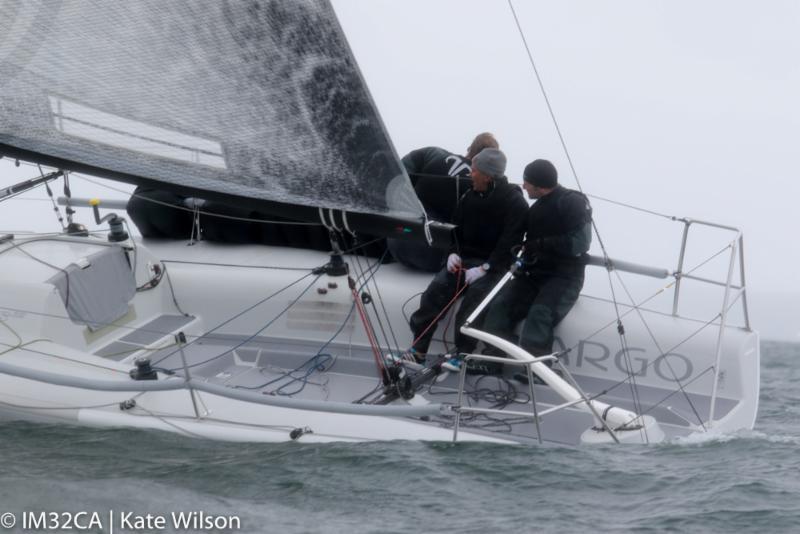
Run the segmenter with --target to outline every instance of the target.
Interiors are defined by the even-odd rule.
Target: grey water
[[[230,519],[231,528],[211,532],[398,532],[800,532],[800,345],[766,342],[762,346],[762,385],[759,415],[755,430],[713,439],[692,439],[663,445],[562,448],[406,442],[354,444],[233,444],[198,440],[152,431],[102,430],[12,422],[0,424],[0,517],[11,512],[18,521],[8,532],[24,532],[20,519],[25,512],[98,513],[103,522],[89,532],[190,532],[204,529],[144,528],[126,529],[113,519],[123,512],[136,516],[199,512]]]

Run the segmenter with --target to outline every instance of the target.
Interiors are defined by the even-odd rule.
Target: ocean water
[[[102,431],[73,427],[10,423],[0,424],[0,523],[8,512],[18,521],[8,532],[25,532],[21,525],[23,512],[88,513],[77,521],[85,526],[94,512],[102,524],[90,532],[159,532],[186,531],[287,533],[302,532],[626,532],[800,532],[800,345],[766,342],[762,348],[762,394],[758,421],[755,430],[714,439],[695,439],[662,445],[552,448],[474,444],[425,444],[416,442],[310,445],[293,443],[276,445],[215,443],[155,432],[122,430]],[[235,528],[218,530],[158,528],[125,529],[138,516],[165,516],[203,511]],[[128,524],[119,524],[122,513],[129,513]]]

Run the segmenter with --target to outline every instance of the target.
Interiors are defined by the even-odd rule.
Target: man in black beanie
[[[539,158],[525,167],[523,187],[530,198],[537,200],[528,210],[525,240],[523,246],[522,267],[490,304],[484,323],[484,330],[516,342],[513,331],[518,322],[524,319],[519,341],[520,346],[536,357],[552,353],[554,328],[567,314],[578,298],[584,282],[585,258],[591,243],[591,206],[583,193],[562,187],[558,184],[557,171],[551,162]]]
[[[505,175],[506,157],[499,149],[485,148],[472,159],[472,185],[462,196],[457,206],[453,221],[456,225],[454,246],[451,250],[445,266],[435,277],[421,297],[420,307],[409,319],[415,342],[406,355],[422,362],[440,319],[445,315],[442,311],[464,286],[463,299],[455,318],[455,341],[458,352],[471,352],[477,344],[475,340],[461,334],[459,329],[471,312],[484,298],[511,264],[511,247],[521,239],[527,204],[518,186],[509,184]]]

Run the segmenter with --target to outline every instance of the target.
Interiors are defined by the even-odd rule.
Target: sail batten
[[[118,175],[210,193],[283,204],[332,209],[418,221],[425,215],[386,133],[330,4],[323,1],[230,1],[103,3],[19,0],[2,2],[0,21],[0,144],[22,151]]]

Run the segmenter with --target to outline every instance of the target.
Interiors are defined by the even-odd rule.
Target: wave
[[[684,437],[677,438],[670,441],[670,444],[685,445],[703,445],[711,443],[725,443],[739,441],[745,442],[750,441],[765,441],[771,443],[781,444],[800,445],[800,436],[795,435],[767,433],[762,431],[754,430],[743,430],[735,432],[718,434],[716,433],[697,433]]]

